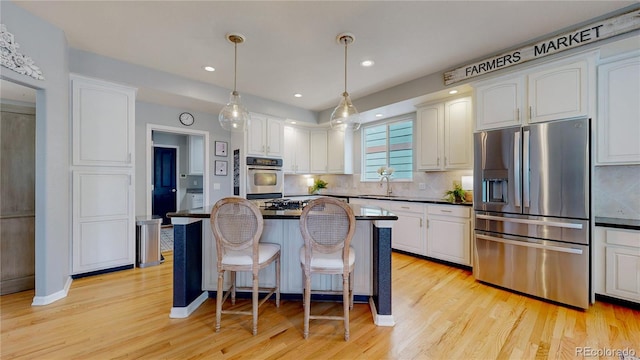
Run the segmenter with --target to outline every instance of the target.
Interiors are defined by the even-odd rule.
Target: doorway
[[[0,142],[2,150],[0,154],[0,170],[2,174],[0,186],[0,247],[0,295],[35,289],[35,133],[36,117],[35,106],[36,90],[6,81],[1,79],[2,95],[0,102]]]
[[[163,218],[162,225],[168,225],[172,222],[165,216],[169,212],[175,212],[177,209],[177,153],[178,149],[174,147],[168,147],[154,146],[153,192],[152,205],[152,215],[158,215]]]

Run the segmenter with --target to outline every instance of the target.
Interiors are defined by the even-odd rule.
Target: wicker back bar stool
[[[345,340],[349,340],[349,312],[353,305],[353,273],[355,262],[355,251],[350,245],[355,231],[355,215],[347,203],[334,198],[322,197],[313,200],[303,209],[300,220],[300,227],[305,246],[300,249],[300,263],[302,268],[304,292],[303,300],[304,304],[304,337],[308,339],[309,331],[309,319],[315,319],[341,320],[344,322]],[[337,274],[342,275],[343,281],[342,291],[343,299],[343,316],[311,315],[310,311],[311,303],[311,277],[313,273],[322,274]]]
[[[217,255],[217,268],[218,272],[216,306],[216,332],[220,331],[221,321],[221,314],[241,314],[253,316],[252,334],[257,335],[258,315],[258,308],[275,293],[276,297],[276,306],[279,307],[280,299],[280,245],[271,243],[260,243],[259,241],[264,225],[262,215],[258,207],[246,199],[237,197],[227,197],[218,201],[211,210],[210,222],[216,245]],[[245,311],[223,310],[223,305],[230,293],[232,305],[235,305],[236,290],[252,290],[252,312]],[[275,261],[276,281],[275,287],[259,287],[259,271],[268,266]],[[252,272],[252,287],[236,287],[236,276],[237,271]],[[226,271],[230,272],[231,285],[227,291],[223,291],[224,275]],[[267,292],[269,293],[259,302],[259,291]]]

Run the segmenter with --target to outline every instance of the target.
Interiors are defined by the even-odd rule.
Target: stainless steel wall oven
[[[284,182],[284,176],[282,166],[282,159],[273,158],[247,157],[246,166],[246,199],[261,199],[280,198],[283,196]]]

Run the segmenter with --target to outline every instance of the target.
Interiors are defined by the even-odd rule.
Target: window
[[[405,116],[393,119],[384,123],[380,123],[369,126],[363,128],[363,137],[362,141],[363,147],[363,162],[362,181],[377,181],[381,178],[377,172],[381,166],[391,167],[395,170],[393,174],[393,179],[400,180],[412,180],[413,170],[413,127],[414,121],[413,116]]]

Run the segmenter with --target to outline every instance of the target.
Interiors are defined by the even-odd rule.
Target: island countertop
[[[366,220],[370,221],[377,220],[398,220],[397,216],[388,210],[375,206],[367,205],[348,204],[354,212],[356,220]],[[196,208],[167,213],[167,217],[172,218],[178,218],[182,217],[191,218],[210,218],[211,209],[214,205],[207,205],[201,208]],[[267,210],[262,208],[260,209],[264,219],[299,219],[303,210],[300,209],[296,210]]]

